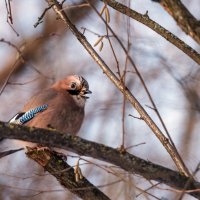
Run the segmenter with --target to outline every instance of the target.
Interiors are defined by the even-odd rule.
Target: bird
[[[43,128],[47,129],[52,128],[58,131],[75,135],[77,134],[82,124],[84,117],[84,110],[86,101],[89,97],[86,95],[92,93],[89,89],[89,85],[87,81],[82,76],[76,75],[69,75],[63,79],[58,81],[52,85],[50,87],[39,92],[32,97],[30,99],[25,105],[22,110],[9,120],[9,123],[19,124],[31,127]]]

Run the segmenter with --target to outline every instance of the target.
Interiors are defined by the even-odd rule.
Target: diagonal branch
[[[177,172],[162,166],[153,163],[142,159],[131,154],[127,152],[122,153],[117,149],[112,148],[101,144],[85,140],[77,136],[73,136],[69,134],[64,134],[57,131],[42,129],[11,124],[0,122],[0,134],[2,138],[13,139],[18,139],[41,144],[52,147],[61,148],[70,151],[74,152],[80,155],[92,157],[118,166],[128,172],[139,175],[149,180],[154,180],[172,187],[177,189],[184,190],[186,184],[190,181],[186,191],[189,190],[200,189],[200,183],[195,181],[194,180],[184,176]],[[188,194],[200,198],[200,192],[192,192]]]
[[[101,68],[103,71],[108,77],[115,85],[124,95],[126,98],[138,112],[142,118],[150,128],[168,152],[176,165],[179,171],[185,175],[186,176],[191,176],[190,173],[185,165],[177,153],[175,148],[174,147],[165,136],[148,114],[138,101],[129,90],[117,77],[110,69],[103,60],[97,53],[90,44],[82,33],[78,31],[78,29],[72,23],[63,10],[61,4],[60,4],[55,0],[45,0],[48,2],[49,6],[54,6],[52,7],[59,16],[63,21],[69,28],[79,41],[84,47],[95,61]]]
[[[147,14],[145,14],[143,15],[137,12],[118,2],[114,0],[101,0],[114,9],[132,18],[145,25],[151,29],[156,32],[167,40],[181,50],[191,58],[197,63],[200,64],[200,56],[198,52],[197,52],[184,42],[170,32],[160,25],[155,22],[156,21],[151,20]]]
[[[180,27],[184,32],[192,37],[196,42],[200,44],[200,21],[197,20],[189,11],[180,0],[175,0],[177,1],[171,0],[159,0],[159,2],[163,7],[174,19]]]
[[[81,176],[80,178],[76,178],[76,175],[80,176],[79,175],[75,173],[73,168],[69,165],[66,162],[62,157],[62,156],[55,152],[47,149],[43,149],[39,150],[34,148],[27,147],[28,150],[26,154],[28,157],[34,160],[40,165],[44,168],[45,171],[47,171],[55,177],[59,182],[62,185],[70,191],[82,199],[86,200],[90,199],[101,200],[110,200],[110,198],[109,198],[96,187],[88,181],[85,177]]]

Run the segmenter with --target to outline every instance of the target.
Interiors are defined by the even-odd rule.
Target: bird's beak
[[[89,90],[86,90],[85,93],[86,94],[90,94],[93,93]]]
[[[88,99],[90,97],[86,96],[85,95],[85,94],[89,94],[93,93],[89,90],[85,90],[84,92],[84,98]]]

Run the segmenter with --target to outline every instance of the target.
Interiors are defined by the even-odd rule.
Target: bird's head
[[[89,89],[89,87],[88,82],[81,76],[75,75],[71,75],[69,76],[68,76],[64,79],[59,81],[53,85],[53,87],[59,90],[63,90],[67,91],[72,95],[78,95],[86,99],[90,97],[86,96],[88,94],[92,93]]]

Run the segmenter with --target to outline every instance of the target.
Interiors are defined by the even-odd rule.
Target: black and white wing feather
[[[43,104],[45,105],[39,106],[26,112],[20,112],[16,114],[13,118],[9,120],[9,123],[19,124],[22,125],[34,118],[36,114],[43,111],[47,109],[48,105],[47,104]]]

